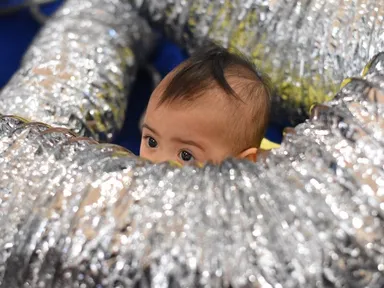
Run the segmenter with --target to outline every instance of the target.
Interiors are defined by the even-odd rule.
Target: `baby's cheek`
[[[158,149],[154,149],[148,148],[146,142],[142,142],[142,144],[140,150],[140,157],[150,161],[154,163],[158,163],[170,160],[172,160],[173,159],[168,159],[162,152],[162,151]]]
[[[233,158],[237,156],[236,154],[235,156],[230,146],[219,146],[216,150],[215,156],[213,161],[215,164],[219,164],[229,158]]]
[[[199,157],[198,162],[201,163],[207,163],[207,162],[215,164],[219,164],[223,161],[231,156],[229,151],[223,147],[219,146],[215,147],[210,148],[212,149],[207,150],[205,154],[201,157]]]

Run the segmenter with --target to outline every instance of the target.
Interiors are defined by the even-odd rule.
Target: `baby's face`
[[[234,156],[232,151],[233,143],[229,140],[228,133],[231,124],[228,120],[228,106],[216,97],[207,97],[203,96],[193,101],[193,103],[165,103],[158,106],[163,84],[160,84],[151,97],[144,119],[142,129],[142,137],[140,151],[140,156],[156,163],[172,160],[183,164],[190,164],[196,162],[203,163],[209,161],[218,163],[229,157]]]

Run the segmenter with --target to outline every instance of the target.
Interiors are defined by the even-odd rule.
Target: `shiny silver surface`
[[[121,0],[68,0],[42,30],[25,56],[22,66],[2,91],[0,95],[0,113],[18,115],[33,121],[39,121],[53,125],[71,129],[77,133],[104,141],[111,141],[123,124],[129,89],[135,77],[137,68],[145,59],[151,48],[153,40],[153,35],[146,21],[139,17],[130,4]]]
[[[202,45],[207,41],[213,41],[242,52],[254,61],[258,67],[270,75],[278,91],[274,98],[272,121],[285,124],[287,120],[297,124],[305,119],[312,104],[330,100],[339,89],[342,80],[347,77],[359,75],[363,66],[377,53],[382,52],[384,45],[384,2],[372,0],[208,0],[135,0],[136,6],[140,8],[141,13],[157,27],[163,27],[167,35],[191,51]]]
[[[1,287],[308,287],[384,287],[384,233],[383,112],[384,96],[381,88],[384,72],[384,57],[381,53],[366,67],[365,78],[350,80],[333,100],[312,109],[311,118],[286,136],[281,148],[274,150],[265,162],[255,163],[228,160],[220,166],[207,165],[203,168],[189,167],[181,168],[168,163],[153,165],[115,146],[98,144],[83,138],[77,138],[66,131],[49,128],[44,124],[30,124],[12,117],[0,117],[0,247]]]

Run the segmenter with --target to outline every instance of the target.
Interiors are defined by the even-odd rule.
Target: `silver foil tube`
[[[208,165],[202,168],[190,167],[181,168],[167,163],[154,165],[135,157],[117,146],[98,144],[88,138],[77,138],[67,131],[53,128],[41,123],[27,123],[22,119],[4,116],[0,118],[0,287],[276,287],[368,287],[377,288],[384,287],[384,136],[384,54],[379,54],[368,64],[364,78],[350,79],[332,102],[313,107],[311,118],[287,135],[281,147],[273,151],[265,162],[254,163],[228,160],[220,166]]]
[[[144,15],[157,27],[164,27],[165,33],[191,51],[202,45],[208,40],[215,41],[227,47],[235,48],[250,57],[259,67],[270,75],[277,88],[277,93],[273,98],[272,121],[279,122],[289,119],[293,123],[302,122],[307,115],[310,106],[315,103],[321,103],[331,98],[339,89],[341,82],[344,78],[359,74],[362,66],[384,47],[384,2],[372,0],[209,0],[135,0],[136,4]]]
[[[0,113],[18,115],[33,121],[39,121],[53,125],[68,128],[82,135],[89,136],[102,141],[110,141],[123,124],[128,92],[135,75],[138,64],[143,61],[151,49],[153,37],[150,27],[134,10],[130,4],[122,0],[68,0],[64,4],[43,29],[25,56],[22,66],[3,90],[0,96]]]

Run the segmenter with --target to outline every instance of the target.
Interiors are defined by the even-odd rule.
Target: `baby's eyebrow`
[[[143,123],[143,126],[142,124],[141,129],[145,128],[149,130],[155,134],[158,135],[160,134],[153,128],[148,125],[149,124]]]
[[[198,143],[194,141],[190,140],[186,140],[181,138],[175,137],[176,138],[172,138],[172,140],[183,144],[194,146],[198,148],[203,151],[205,151],[205,149]]]

